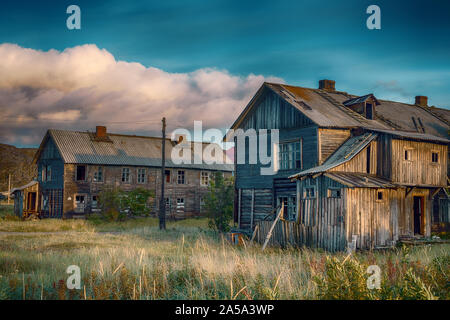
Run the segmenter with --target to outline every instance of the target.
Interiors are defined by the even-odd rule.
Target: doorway
[[[414,207],[414,234],[423,235],[424,235],[424,215],[425,217],[424,210],[424,196],[414,196],[413,198],[414,204],[413,209]]]
[[[34,211],[36,210],[36,192],[30,192],[28,193],[27,206],[27,210]]]

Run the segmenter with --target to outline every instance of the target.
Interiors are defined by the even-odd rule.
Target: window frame
[[[403,147],[403,161],[412,162],[413,160],[413,154],[414,148],[405,147],[404,149]],[[409,156],[407,159],[406,156],[408,153],[409,155]]]
[[[137,168],[136,174],[137,176],[137,180],[136,178],[137,184],[146,184],[147,182],[147,172],[146,168]],[[143,177],[143,181],[139,178],[141,178]],[[142,174],[142,169],[143,171],[143,176]]]
[[[289,140],[283,141],[278,144],[278,170],[283,171],[293,170],[298,169],[302,169],[302,143],[301,139],[296,139],[294,140]],[[294,165],[291,167],[292,163]],[[292,146],[292,149],[289,147]]]
[[[315,185],[308,185],[303,187],[303,193],[302,198],[305,199],[317,199],[317,186]],[[307,191],[307,189],[312,189],[314,193],[314,194],[312,197]]]
[[[104,182],[104,167],[102,166],[96,166],[96,169],[93,174],[93,182],[100,183]],[[98,179],[98,173],[102,174],[101,175],[101,179]]]
[[[88,173],[88,169],[87,165],[83,165],[79,164],[80,165],[76,165],[75,177],[75,181],[80,182],[86,182],[87,180]],[[78,169],[79,167],[83,167],[85,168],[84,171],[84,179],[78,179]]]
[[[171,170],[169,169],[165,169],[164,175],[165,183],[171,183]]]
[[[385,200],[386,199],[384,190],[380,189],[377,189],[376,194],[376,202],[384,202]],[[379,199],[379,195],[381,194],[381,199]]]
[[[342,197],[342,189],[338,187],[329,187],[327,191],[327,198],[341,199]],[[333,195],[333,191],[335,191],[339,193],[338,195]]]
[[[131,183],[131,171],[129,167],[122,167],[121,174],[121,182],[124,183]],[[127,178],[129,179],[125,180],[124,181],[124,176],[125,170],[128,170],[127,174]]]
[[[203,186],[208,186],[210,183],[210,172],[206,171],[201,171],[200,174],[200,185]],[[204,183],[204,174],[206,174],[206,183]]]
[[[42,165],[41,174],[41,178],[42,182],[48,182],[52,181],[52,174],[51,165],[49,164],[44,164],[46,165]]]
[[[185,170],[178,170],[177,173],[177,184],[184,185],[186,184],[186,174]],[[182,182],[180,182],[180,177],[182,177]],[[182,173],[182,174],[179,173],[183,172]]]
[[[73,197],[73,211],[77,213],[83,213],[86,211],[88,195],[85,193],[75,193]],[[83,210],[79,210],[79,208],[77,205],[77,200],[75,199],[79,196],[85,197],[84,198],[83,202],[84,204]]]
[[[436,165],[438,165],[440,162],[440,152],[436,150],[431,150],[431,164]],[[437,161],[433,161],[433,155],[436,155],[437,157]]]

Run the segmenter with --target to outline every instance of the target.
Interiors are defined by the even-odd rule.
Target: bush
[[[233,217],[234,191],[233,180],[229,179],[225,180],[221,172],[216,172],[214,178],[211,182],[209,187],[209,191],[204,200],[206,213],[209,219],[209,227],[214,230],[221,232],[228,232],[230,229],[230,223]]]
[[[142,188],[138,188],[130,192],[126,192],[117,188],[103,190],[99,195],[99,202],[102,214],[107,220],[118,221],[122,221],[128,216],[137,216],[148,215],[150,210],[149,199],[153,196],[153,192]]]

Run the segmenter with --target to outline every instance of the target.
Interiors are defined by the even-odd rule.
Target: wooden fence
[[[279,246],[283,247],[290,246],[299,247],[304,246],[314,248],[322,248],[329,251],[341,251],[345,250],[347,246],[347,242],[345,238],[345,229],[339,225],[330,225],[326,226],[322,225],[308,226],[291,221],[279,220],[276,224],[272,232],[272,236],[267,244],[271,246]],[[256,238],[256,242],[263,244],[268,233],[274,221],[259,221],[255,223],[258,227]]]

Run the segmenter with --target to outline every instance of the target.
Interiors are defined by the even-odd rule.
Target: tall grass
[[[178,223],[168,223],[168,231],[159,231],[157,225],[133,223],[119,232],[115,225],[101,227],[112,232],[100,233],[95,231],[20,235],[8,234],[0,235],[0,299],[319,299],[414,299],[449,298],[449,245],[445,244],[392,251],[358,253],[349,258],[343,253],[331,254],[316,250],[290,248],[286,249],[269,248],[262,253],[259,245],[234,246],[207,229],[205,220],[186,220]],[[367,265],[378,264],[382,271],[382,289],[374,291],[364,289]],[[68,265],[78,265],[81,269],[81,290],[68,290],[65,284],[68,276],[65,272]],[[361,288],[356,295],[354,288]]]

